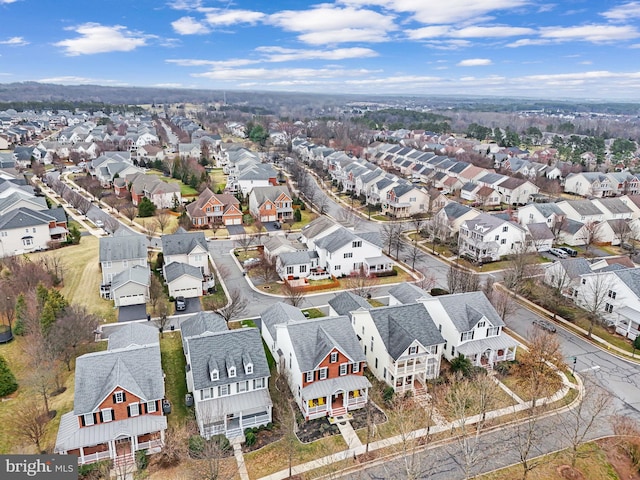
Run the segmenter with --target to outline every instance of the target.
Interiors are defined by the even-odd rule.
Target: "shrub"
[[[150,217],[154,215],[156,210],[156,206],[147,197],[143,197],[140,202],[138,206],[138,213],[140,217]]]
[[[253,431],[249,431],[245,433],[245,442],[247,446],[251,446],[255,444],[257,439],[256,435]]]
[[[88,464],[80,465],[78,467],[78,478],[84,480],[89,480],[105,478],[103,474],[108,473],[111,467],[111,460],[103,460],[98,462]]]
[[[436,287],[431,289],[430,294],[433,296],[435,296],[446,295],[450,293],[445,289],[444,289]]]
[[[148,459],[146,450],[138,450],[135,454],[135,459],[136,465],[138,470],[144,470],[147,468],[148,464]]]
[[[199,435],[192,435],[189,439],[189,453],[192,458],[197,458],[201,456],[204,450],[205,446],[205,439]]]
[[[452,372],[461,372],[465,377],[469,377],[473,372],[473,366],[471,360],[466,357],[459,355],[459,356],[451,360],[450,364]]]
[[[390,386],[388,386],[384,389],[383,394],[383,400],[388,404],[392,404],[395,393],[394,389]]]
[[[0,356],[0,397],[4,397],[13,393],[17,390],[18,386],[17,380],[14,375],[11,371],[4,357]]]
[[[296,209],[295,211],[294,209],[294,221],[296,222],[300,222],[302,219],[302,215],[300,210]]]

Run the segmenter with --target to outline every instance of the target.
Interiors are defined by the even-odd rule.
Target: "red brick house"
[[[212,224],[223,225],[241,225],[243,216],[239,201],[234,195],[228,194],[215,194],[207,187],[199,196],[197,200],[187,205],[187,214],[195,227],[204,228]]]

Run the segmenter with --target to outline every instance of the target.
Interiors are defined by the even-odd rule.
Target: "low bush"
[[[255,444],[257,439],[256,434],[252,431],[248,430],[245,434],[245,442],[247,446],[251,446]]]
[[[146,469],[148,465],[148,461],[147,452],[146,450],[138,450],[135,454],[135,462],[138,470],[144,470]]]
[[[446,295],[450,293],[445,289],[444,289],[436,287],[434,288],[432,288],[430,292],[431,296],[435,296]]]

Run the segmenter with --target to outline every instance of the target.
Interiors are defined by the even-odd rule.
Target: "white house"
[[[229,439],[238,438],[244,440],[244,429],[268,425],[272,420],[272,402],[268,391],[269,369],[259,330],[255,328],[246,328],[229,330],[225,320],[214,312],[200,312],[181,323],[181,330],[183,349],[186,359],[186,374],[187,390],[193,394],[196,418],[201,436],[208,438],[214,435],[223,434]]]
[[[395,218],[407,218],[419,214],[427,214],[429,205],[429,195],[427,191],[414,185],[405,183],[397,185],[387,191],[386,198],[382,204],[382,212],[385,214]]]
[[[511,205],[525,205],[531,201],[531,195],[539,193],[539,188],[530,181],[513,177],[510,177],[497,184],[496,189],[502,196],[504,202]]]
[[[517,209],[518,222],[523,226],[530,223],[545,223],[551,230],[556,225],[556,221],[565,217],[566,215],[562,209],[555,203],[532,203],[521,207]]]
[[[128,268],[134,265],[147,266],[147,243],[146,238],[142,235],[134,234],[127,230],[123,229],[118,229],[113,236],[107,237],[101,237],[99,241],[99,260],[102,273],[102,290],[103,296],[107,296],[108,290],[107,285],[111,283],[114,276]]]
[[[572,298],[578,294],[578,288],[580,284],[582,275],[592,273],[592,268],[588,261],[584,258],[567,258],[556,261],[545,267],[545,272],[544,279],[545,283],[554,288],[564,295]]]
[[[452,201],[446,205],[434,215],[432,222],[433,222],[433,231],[438,232],[440,237],[448,237],[455,236],[459,231],[461,226],[465,221],[470,220],[480,215],[479,211],[456,202]]]
[[[184,263],[196,267],[201,270],[202,274],[207,278],[210,274],[209,258],[207,241],[203,232],[187,232],[183,228],[179,228],[174,234],[164,235],[161,237],[164,260],[164,266],[171,264],[173,262]]]
[[[58,242],[66,239],[67,232],[67,220],[64,210],[60,208],[44,210],[35,210],[25,207],[20,207],[10,211],[0,217],[0,257],[10,256],[19,254],[48,249],[50,242]]]
[[[368,369],[380,380],[393,387],[395,392],[418,391],[426,389],[426,381],[438,377],[440,370],[440,360],[445,341],[435,325],[434,321],[421,302],[416,304],[399,305],[369,309],[361,309],[351,312],[352,323],[367,361]]]
[[[572,173],[568,174],[565,180],[564,190],[565,192],[577,194],[582,196],[597,197],[604,197],[611,196],[613,191],[611,180],[606,174],[595,172],[581,172],[579,173]]]
[[[445,358],[450,361],[461,354],[466,357],[476,366],[491,368],[498,362],[515,360],[518,342],[502,331],[505,324],[487,298],[481,291],[440,296],[422,301],[445,341],[444,352]]]
[[[526,231],[519,225],[496,216],[484,213],[462,223],[458,242],[460,255],[468,257],[475,261],[496,261],[505,255],[521,251],[526,241]]]
[[[144,304],[149,300],[150,271],[148,266],[134,265],[113,276],[111,283],[110,294],[110,298],[114,300],[115,307]]]
[[[164,276],[171,297],[175,297],[182,296],[186,298],[194,298],[203,295],[203,282],[204,280],[202,272],[198,267],[179,262],[173,262],[163,266]]]

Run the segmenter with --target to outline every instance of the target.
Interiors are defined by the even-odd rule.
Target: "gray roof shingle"
[[[336,295],[336,296],[329,300],[329,305],[336,311],[338,315],[347,315],[351,312],[363,308],[368,310],[373,307],[364,298],[349,291],[345,291]]]
[[[169,283],[174,281],[184,275],[187,275],[198,279],[203,281],[203,276],[200,268],[185,263],[179,262],[172,262],[164,267],[165,275],[165,280]]]
[[[430,297],[431,295],[424,290],[411,283],[400,283],[390,289],[388,293],[398,300],[400,303],[405,304],[415,303],[419,298]]]
[[[483,292],[470,292],[466,293],[452,294],[437,297],[439,301],[455,325],[459,332],[471,331],[483,315],[493,326],[504,326],[505,324],[487,298]]]
[[[124,234],[125,229],[118,229],[124,232],[113,236],[100,238],[99,247],[99,262],[110,261],[133,260],[137,259],[147,258],[147,241],[144,236],[137,234]]]
[[[174,255],[187,254],[193,251],[196,245],[200,245],[206,252],[208,249],[204,232],[187,232],[180,228],[175,234],[165,235],[161,236],[163,255]]]
[[[290,321],[301,321],[306,319],[306,318],[300,309],[284,303],[279,302],[264,310],[261,314],[261,320],[263,327],[267,327],[267,329],[275,340],[275,325],[283,323],[287,323]]]

